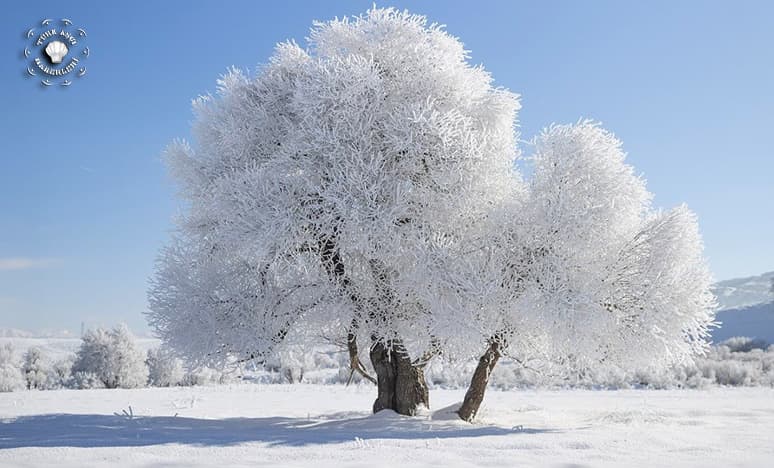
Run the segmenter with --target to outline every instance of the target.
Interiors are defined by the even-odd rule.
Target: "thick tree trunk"
[[[377,342],[372,345],[370,352],[370,358],[377,376],[378,395],[373,406],[373,413],[386,409],[393,410],[400,414],[413,416],[417,414],[418,409],[423,406],[429,409],[429,393],[424,374],[423,367],[413,365],[404,347],[399,342],[393,342],[391,347],[381,342]]]
[[[395,370],[390,359],[390,352],[380,341],[372,345],[370,352],[370,357],[377,379],[378,396],[373,405],[373,412],[376,413],[384,409],[395,409],[395,385],[396,383]]]
[[[407,415],[416,415],[420,406],[429,409],[429,392],[424,373],[424,367],[414,366],[405,350],[402,347],[400,352],[393,351],[393,359],[396,363],[397,376],[396,383],[396,413]]]
[[[474,373],[469,387],[465,395],[462,405],[458,411],[460,418],[470,423],[475,417],[483,400],[487,385],[492,371],[501,356],[500,351],[500,346],[498,342],[492,341],[486,351],[481,357]]]

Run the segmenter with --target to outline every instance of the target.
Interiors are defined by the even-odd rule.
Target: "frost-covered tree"
[[[433,293],[440,268],[430,268],[450,243],[457,244],[480,228],[489,211],[515,196],[521,184],[511,171],[516,153],[514,125],[518,102],[515,95],[493,87],[488,72],[470,64],[462,43],[423,17],[386,9],[373,9],[362,17],[315,24],[306,50],[291,42],[279,45],[270,61],[253,78],[233,70],[219,81],[218,94],[195,101],[194,148],[183,142],[172,145],[166,155],[187,207],[172,244],[162,253],[150,295],[150,322],[164,341],[195,364],[223,365],[230,360],[264,360],[292,344],[343,339],[349,350],[353,369],[366,374],[361,359],[364,342],[379,385],[374,411],[389,408],[408,415],[429,402],[422,367],[444,345],[460,339],[454,328],[432,329],[430,317],[447,307]]]
[[[19,363],[11,343],[0,345],[0,392],[8,392],[23,389],[25,385],[23,376],[21,372]]]
[[[86,330],[83,334],[81,345],[76,353],[76,357],[73,363],[72,372],[77,387],[82,388],[105,387],[105,381],[112,380],[112,373],[110,369],[111,339],[108,331],[100,327],[100,328]]]
[[[32,347],[27,350],[23,357],[23,362],[21,370],[24,376],[27,389],[46,389],[51,366],[44,358],[40,349],[36,347]]]
[[[146,385],[148,377],[148,369],[144,361],[143,353],[137,348],[134,337],[131,333],[126,325],[121,324],[110,331],[112,349],[108,361],[110,366],[112,377],[106,381],[107,388],[131,388],[142,387]]]
[[[81,345],[77,352],[72,371],[75,378],[81,382],[78,386],[91,387],[98,383],[107,388],[133,388],[145,386],[148,378],[148,369],[144,361],[142,352],[136,348],[134,338],[128,328],[124,325],[120,325],[110,330],[105,330],[101,328],[86,331],[83,336]]]
[[[165,347],[161,347],[154,349],[148,349],[145,362],[148,368],[148,385],[160,387],[166,387],[178,385],[182,383],[185,374],[182,361]]]
[[[160,258],[151,291],[149,320],[163,341],[196,366],[271,359],[298,345],[332,341],[346,344],[352,369],[370,378],[362,362],[367,348],[379,391],[373,411],[389,408],[408,415],[429,402],[422,366],[438,352],[450,359],[468,357],[484,349],[459,415],[472,420],[481,404],[488,377],[501,355],[541,357],[573,370],[634,362],[663,363],[678,361],[704,349],[707,326],[712,320],[712,299],[695,218],[684,206],[665,213],[653,211],[644,182],[626,165],[619,141],[593,123],[550,127],[536,140],[533,179],[525,185],[515,168],[517,96],[492,86],[490,76],[480,67],[471,67],[462,43],[422,17],[374,8],[366,16],[315,24],[306,50],[291,42],[279,45],[269,62],[252,77],[233,70],[219,81],[218,94],[195,100],[194,146],[181,141],[170,146],[166,156],[186,206],[175,236]]]
[[[666,366],[689,359],[707,348],[708,327],[713,323],[715,302],[710,290],[711,277],[702,255],[702,244],[695,217],[684,205],[668,212],[653,212],[644,182],[625,161],[620,141],[591,121],[572,125],[551,126],[536,139],[533,175],[526,198],[515,201],[506,212],[493,217],[502,229],[492,229],[475,263],[475,274],[470,274],[470,268],[454,269],[467,278],[455,281],[461,296],[456,300],[471,311],[470,300],[478,306],[472,320],[488,343],[459,413],[462,418],[470,421],[479,409],[490,372],[505,351],[516,357],[538,356],[576,371],[601,366]],[[455,276],[451,274],[446,280],[454,282]]]

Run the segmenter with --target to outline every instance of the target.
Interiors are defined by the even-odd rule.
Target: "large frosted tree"
[[[429,402],[422,365],[446,343],[458,341],[457,330],[432,330],[431,315],[444,312],[445,304],[432,295],[440,269],[428,267],[443,250],[433,247],[458,242],[479,228],[490,211],[513,197],[522,187],[512,171],[516,150],[514,125],[518,102],[514,94],[493,87],[488,72],[469,64],[462,43],[423,18],[389,9],[372,9],[366,16],[317,24],[312,30],[306,50],[291,42],[279,45],[269,62],[252,77],[233,70],[221,79],[217,95],[195,100],[194,148],[183,142],[172,145],[167,158],[187,206],[171,246],[162,254],[150,296],[150,321],[165,342],[194,362],[222,364],[229,360],[263,359],[293,342],[343,337],[350,351],[353,369],[366,373],[360,358],[364,342],[379,385],[374,411],[389,408],[408,415]]]
[[[334,340],[347,345],[353,370],[370,377],[363,362],[370,360],[379,390],[373,411],[389,408],[407,415],[430,403],[422,366],[441,352],[451,359],[481,357],[459,414],[466,421],[475,418],[490,374],[501,355],[540,357],[573,369],[638,362],[669,364],[702,351],[712,315],[712,298],[694,216],[685,207],[664,213],[653,211],[643,181],[626,165],[619,141],[593,123],[551,127],[536,139],[534,176],[525,184],[515,169],[517,96],[494,86],[483,68],[471,66],[461,43],[422,17],[376,8],[362,17],[315,24],[305,49],[291,42],[279,45],[268,63],[251,76],[233,69],[220,80],[217,94],[195,100],[194,145],[178,142],[170,146],[166,156],[185,203],[173,241],[162,253],[150,293],[150,321],[166,344],[195,364],[225,365],[230,362],[269,359],[291,346]]]

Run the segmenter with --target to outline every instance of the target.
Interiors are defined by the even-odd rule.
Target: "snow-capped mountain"
[[[774,344],[774,271],[757,276],[727,280],[715,284],[714,289],[719,305],[717,320],[721,323],[721,327],[712,331],[714,342],[719,342],[734,336],[745,336],[763,339]]]
[[[736,309],[768,302],[774,301],[774,271],[757,276],[740,278],[723,281],[716,283],[713,288],[719,304],[719,310]]]

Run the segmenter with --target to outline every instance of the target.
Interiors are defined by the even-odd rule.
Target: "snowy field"
[[[435,412],[412,418],[384,412],[372,416],[368,410],[376,392],[372,386],[265,385],[243,384],[227,386],[158,388],[130,390],[70,390],[0,393],[0,466],[27,467],[139,466],[146,467],[231,466],[313,466],[318,468],[345,466],[611,466],[733,466],[774,467],[774,388],[714,388],[706,390],[645,391],[641,390],[601,391],[580,390],[488,392],[478,423],[471,425],[454,419],[444,408],[462,400],[463,390],[432,390],[431,399]]]

